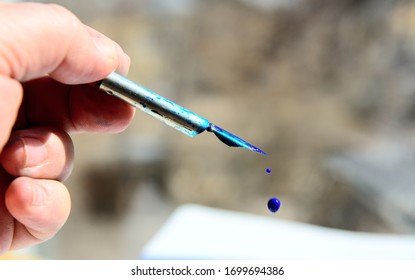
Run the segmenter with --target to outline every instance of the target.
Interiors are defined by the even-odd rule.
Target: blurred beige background
[[[129,78],[195,112],[266,151],[269,157],[225,146],[208,132],[191,139],[139,111],[129,129],[118,135],[75,134],[76,158],[74,173],[66,183],[72,195],[73,209],[68,222],[55,238],[37,248],[39,254],[47,258],[68,259],[136,259],[142,247],[154,234],[177,206],[187,203],[199,203],[204,205],[331,227],[360,231],[399,233],[415,233],[415,176],[414,140],[415,100],[415,3],[411,1],[363,0],[225,0],[192,0],[164,1],[160,0],[76,1],[53,1],[70,9],[86,23],[118,42],[130,56],[132,61]],[[268,212],[266,204],[270,196],[278,196],[282,202],[281,210],[273,215]],[[264,172],[267,167],[272,169],[271,175]]]

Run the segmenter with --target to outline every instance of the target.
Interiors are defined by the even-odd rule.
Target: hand
[[[102,132],[119,132],[126,128],[134,114],[134,108],[86,84],[102,79],[114,70],[125,75],[129,67],[129,58],[118,45],[93,29],[84,25],[72,14],[61,6],[30,3],[9,4],[0,2],[0,209],[0,255],[8,250],[23,248],[49,239],[60,229],[67,219],[70,209],[70,197],[66,188],[61,182],[69,175],[73,162],[73,145],[68,133],[85,131]]]

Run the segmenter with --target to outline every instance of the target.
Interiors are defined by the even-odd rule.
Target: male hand
[[[0,209],[0,255],[8,250],[23,248],[46,240],[54,236],[66,221],[70,211],[70,197],[66,188],[61,182],[69,175],[73,162],[73,145],[68,133],[85,131],[96,132],[119,132],[126,128],[134,114],[134,108],[86,84],[102,79],[114,71],[125,75],[129,67],[129,58],[118,45],[90,27],[84,25],[71,13],[60,6],[31,3],[22,3],[14,4],[0,3]]]

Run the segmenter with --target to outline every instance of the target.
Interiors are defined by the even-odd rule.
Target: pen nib
[[[210,123],[208,128],[206,130],[210,132],[213,132],[219,140],[220,140],[225,144],[232,147],[241,147],[246,148],[258,153],[268,156],[268,154],[263,151],[240,138],[233,134],[211,123]]]

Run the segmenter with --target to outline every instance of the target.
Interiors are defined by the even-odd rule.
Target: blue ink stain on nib
[[[241,147],[246,148],[258,153],[268,156],[268,154],[256,147],[242,139],[231,133],[209,122],[209,126],[205,129],[209,132],[213,132],[219,140],[223,142],[225,144],[232,147]]]
[[[278,211],[281,205],[281,203],[279,199],[277,198],[270,198],[267,205],[270,212],[274,213]]]
[[[266,171],[267,174],[269,174],[273,171],[269,168],[267,168]]]

